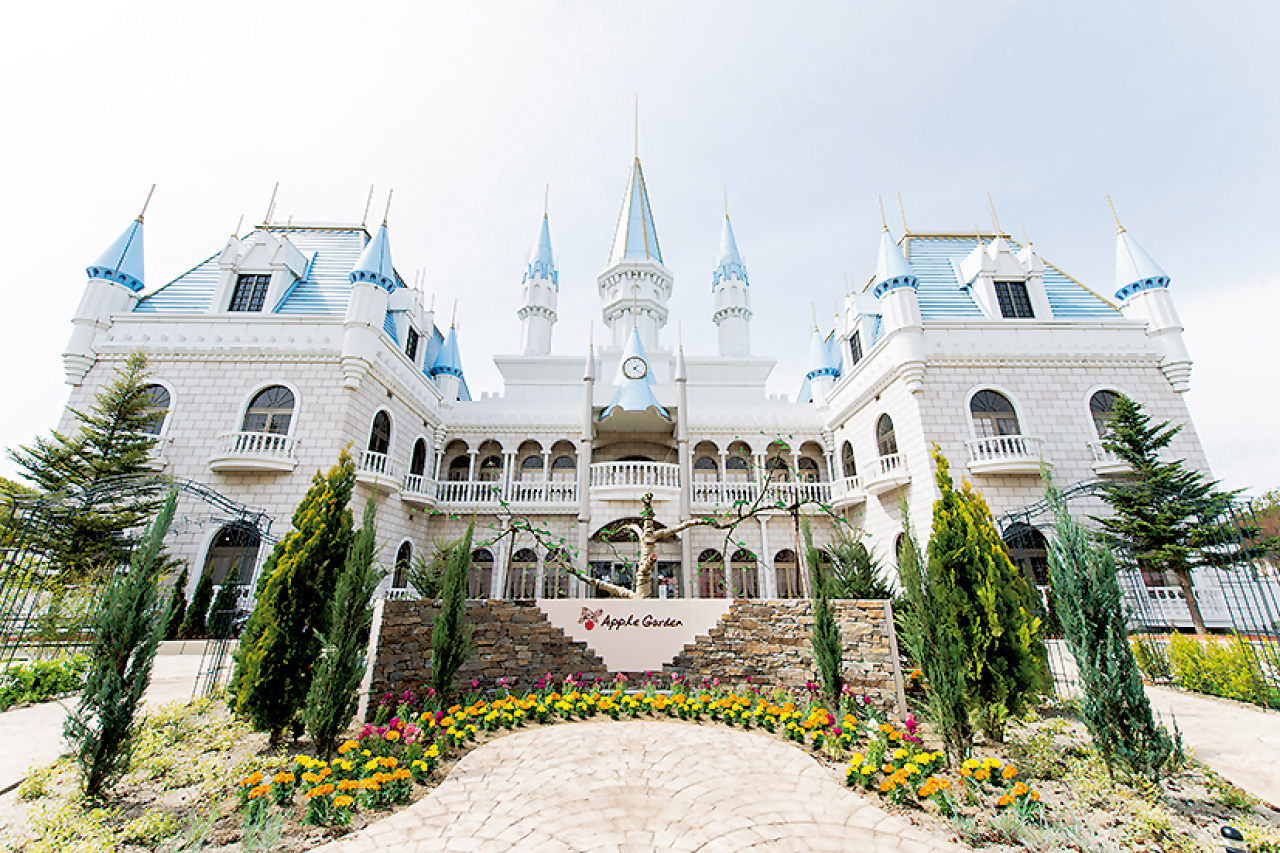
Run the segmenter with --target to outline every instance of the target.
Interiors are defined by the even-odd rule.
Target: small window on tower
[[[416,361],[417,352],[419,341],[419,336],[415,329],[410,326],[407,336],[405,350],[406,355],[412,360]]]
[[[237,277],[237,281],[231,298],[228,310],[234,312],[260,312],[263,307],[270,280],[270,275],[258,275],[242,274]]]
[[[1004,282],[998,281],[994,283],[1001,314],[1005,318],[1034,318],[1033,310],[1030,302],[1025,283],[1019,282]]]
[[[856,364],[863,358],[863,351],[859,331],[855,331],[849,340],[851,359],[850,365]]]

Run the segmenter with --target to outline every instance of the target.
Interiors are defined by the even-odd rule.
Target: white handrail
[[[217,439],[217,457],[235,456],[289,458],[294,458],[299,441],[283,434],[241,431],[220,434]]]
[[[622,461],[618,462],[593,463],[590,467],[590,487],[627,486],[679,489],[679,466],[675,464],[637,461]]]
[[[381,476],[396,478],[397,465],[385,454],[367,450],[362,455],[359,470]]]
[[[1039,460],[1042,455],[1042,446],[1043,442],[1042,438],[1020,435],[1004,435],[967,441],[966,445],[969,451],[971,463],[1019,460]]]

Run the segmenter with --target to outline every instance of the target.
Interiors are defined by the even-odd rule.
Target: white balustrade
[[[910,476],[908,471],[904,454],[900,452],[878,456],[871,464],[871,469],[862,484],[868,494],[879,496],[910,483]]]
[[[1037,437],[1018,435],[1004,435],[966,441],[969,457],[969,468],[971,472],[981,474],[1029,474],[1038,472],[1043,458],[1043,440]]]
[[[514,481],[504,485],[497,481],[448,481],[439,483],[437,487],[438,500],[445,503],[477,504],[506,502],[513,504],[571,504],[577,501],[576,481]]]
[[[679,489],[679,466],[675,464],[638,461],[621,461],[619,462],[592,463],[590,473],[590,484],[591,488],[604,487],[641,487],[663,489]]]
[[[695,481],[692,488],[691,502],[698,505],[750,505],[755,503],[760,494],[760,484],[755,482]],[[781,502],[788,505],[799,503],[829,503],[832,496],[831,484],[818,482],[791,482],[775,481],[767,484],[762,504],[773,505]]]
[[[210,468],[215,471],[290,471],[296,468],[298,441],[285,434],[240,431],[220,434],[216,440],[214,453],[209,461]]]
[[[367,450],[363,452],[360,465],[357,473],[363,472],[381,477],[396,478],[397,467],[393,461],[385,454]]]

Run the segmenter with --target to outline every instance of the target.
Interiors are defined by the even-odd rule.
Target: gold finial
[[[633,290],[633,329],[638,328],[638,282],[633,281],[632,292]]]
[[[633,127],[634,135],[634,156],[637,161],[638,159],[638,90],[635,94],[634,105],[634,123]]]
[[[882,196],[877,195],[878,204],[882,222],[883,231],[888,232],[887,222],[884,211]]]
[[[264,220],[264,224],[270,224],[272,215],[273,215],[276,204],[276,199],[280,183],[276,182],[273,188]]]
[[[451,322],[451,329],[456,326],[457,301],[456,297],[453,303]]]
[[[385,210],[384,208],[384,217],[382,223],[384,227],[387,225],[390,207],[394,191],[394,189],[389,189]]]
[[[1002,230],[999,224],[993,200],[990,192],[987,192],[987,196],[992,220],[994,226],[996,238],[1000,236],[1002,232]]]
[[[137,217],[137,222],[143,222],[145,213],[148,207],[154,193],[156,186],[154,182],[149,191],[141,211]]]
[[[904,232],[905,235],[910,233],[905,214],[905,210],[901,192],[898,192],[897,195],[900,211]]]
[[[237,224],[233,233],[233,236],[238,237],[240,231],[244,220],[244,214],[242,213],[239,218]]]
[[[544,219],[548,217],[549,209],[549,181],[544,188]]]
[[[1125,230],[1121,224],[1109,194],[1106,197],[1117,226],[1117,233],[1123,233]]]
[[[1020,227],[1023,234],[1024,238],[1025,245],[1029,246],[1031,245],[1031,241],[1024,223],[1020,223]]]
[[[365,206],[360,223],[362,227],[366,226],[368,213],[371,205],[372,197],[374,193],[375,185],[371,184],[367,197]]]
[[[811,307],[813,322],[813,326],[814,332],[819,332],[819,329],[816,312],[816,304],[813,302],[811,302]]]
[[[724,200],[724,210],[725,218],[729,220],[729,215],[727,193],[727,185],[723,186]]]

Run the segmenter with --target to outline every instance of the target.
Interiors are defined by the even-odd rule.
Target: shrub
[[[1135,661],[1139,669],[1145,678],[1152,681],[1169,681],[1172,677],[1168,657],[1165,651],[1164,644],[1159,641],[1147,637],[1131,636],[1130,643]]]
[[[171,591],[169,604],[167,608],[165,638],[167,640],[175,640],[179,638],[186,613],[188,603],[185,596],[189,575],[187,566],[184,564],[179,576],[175,581]]]
[[[213,595],[214,584],[212,574],[212,565],[208,565],[201,575],[190,601],[186,608],[185,615],[178,634],[181,639],[198,639],[208,636],[207,617]]]
[[[472,652],[472,632],[465,620],[465,608],[467,575],[471,564],[471,547],[475,521],[471,521],[462,539],[449,546],[449,556],[444,570],[441,608],[434,621],[432,636],[431,678],[433,687],[442,707],[446,707],[453,694],[454,676]]]
[[[1176,682],[1187,689],[1265,706],[1280,706],[1280,692],[1269,687],[1258,671],[1246,642],[1238,636],[1223,641],[1213,638],[1194,638],[1174,633],[1169,642],[1169,664]]]
[[[829,597],[834,582],[824,568],[820,550],[813,545],[810,527],[806,518],[802,523],[802,529],[810,577],[815,620],[810,640],[821,682],[823,696],[832,708],[838,708],[843,688],[842,670],[843,644],[840,630],[833,613]]]
[[[83,687],[89,659],[82,655],[55,661],[37,661],[30,664],[10,666],[0,678],[0,712],[20,703],[45,701],[64,694],[76,691]]]

